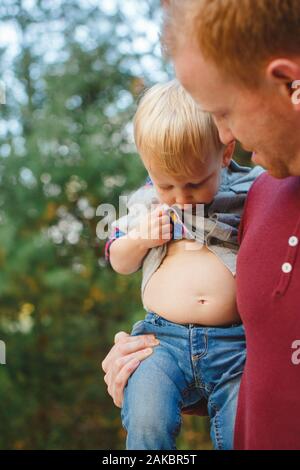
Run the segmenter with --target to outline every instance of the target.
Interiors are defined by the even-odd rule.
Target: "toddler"
[[[202,111],[176,80],[155,86],[146,92],[139,104],[134,121],[135,141],[143,163],[149,174],[146,184],[131,196],[128,205],[128,214],[113,223],[111,235],[106,247],[106,254],[114,270],[122,274],[131,274],[142,268],[142,300],[147,315],[133,326],[131,335],[152,334],[160,341],[152,354],[142,362],[130,378],[124,392],[122,423],[127,432],[127,449],[165,450],[176,449],[176,438],[180,430],[182,410],[206,399],[214,449],[232,449],[238,391],[246,357],[244,330],[237,310],[235,276],[238,242],[237,238],[239,222],[247,193],[254,180],[263,170],[259,167],[253,169],[240,166],[232,160],[234,144],[224,146],[219,139],[218,132],[210,115]]]

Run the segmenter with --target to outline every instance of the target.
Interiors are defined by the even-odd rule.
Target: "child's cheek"
[[[209,193],[209,197],[210,197],[212,201],[218,192],[220,183],[218,179],[214,180],[213,180],[209,188],[208,187]]]
[[[204,189],[201,192],[200,191],[196,200],[199,201],[200,201],[204,204],[210,204],[213,200],[217,191],[217,186],[211,185],[210,186]]]

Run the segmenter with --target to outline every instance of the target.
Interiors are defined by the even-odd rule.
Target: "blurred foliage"
[[[37,0],[32,8],[24,6],[23,0],[2,0],[0,8],[2,24],[13,22],[18,34],[20,47],[11,64],[6,106],[1,106],[0,135],[0,339],[5,341],[7,349],[7,365],[0,367],[0,447],[10,449],[124,449],[125,435],[121,425],[119,413],[108,396],[100,365],[111,345],[115,333],[122,329],[129,331],[131,324],[144,315],[140,299],[140,275],[119,276],[106,266],[103,257],[104,242],[96,238],[97,217],[96,210],[100,203],[108,202],[118,206],[118,196],[139,186],[145,177],[145,172],[136,156],[130,133],[130,123],[138,96],[144,87],[154,81],[154,77],[142,67],[145,53],[137,53],[132,46],[137,38],[120,7],[113,11],[102,8],[107,2],[86,2]],[[207,419],[184,417],[184,429],[178,441],[179,449],[210,448]],[[158,0],[144,3],[143,16],[157,22]],[[2,73],[5,77],[5,50],[1,49]],[[167,76],[168,70],[159,57],[161,71]],[[155,51],[150,47],[147,56],[154,59]]]

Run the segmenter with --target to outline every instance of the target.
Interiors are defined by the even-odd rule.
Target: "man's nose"
[[[225,145],[227,145],[236,140],[232,132],[228,127],[223,125],[217,124],[219,135],[221,142]]]

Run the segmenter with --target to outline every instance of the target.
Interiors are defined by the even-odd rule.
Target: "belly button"
[[[207,303],[208,302],[204,299],[201,299],[197,302],[203,304]]]

